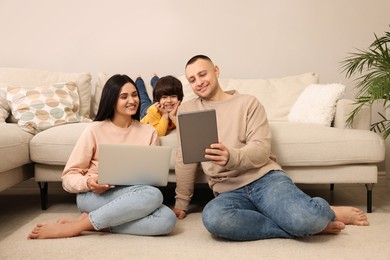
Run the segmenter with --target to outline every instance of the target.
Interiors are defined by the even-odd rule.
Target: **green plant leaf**
[[[388,45],[390,42],[390,32],[385,32],[384,36],[379,37],[374,33],[375,39],[366,50],[359,49],[355,52],[349,54],[341,63],[341,68],[347,78],[350,78],[356,76],[354,80],[357,91],[355,102],[356,107],[349,115],[346,121],[348,125],[352,126],[354,120],[361,109],[365,105],[372,105],[375,101],[382,100],[384,108],[388,108],[390,99],[390,55]],[[390,121],[380,113],[381,119],[380,121],[372,123],[371,130],[383,134],[385,138],[390,134]]]

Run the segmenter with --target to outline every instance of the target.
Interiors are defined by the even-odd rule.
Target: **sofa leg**
[[[41,205],[41,209],[44,210],[48,209],[47,208],[47,204],[48,190],[48,182],[38,182],[38,183],[40,190]]]
[[[367,183],[369,184],[365,184],[367,191],[367,213],[372,213],[372,191],[374,184],[375,183]]]

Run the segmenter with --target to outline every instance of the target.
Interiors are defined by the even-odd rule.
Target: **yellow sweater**
[[[143,123],[152,125],[156,130],[158,134],[158,136],[165,136],[168,132],[169,131],[176,128],[176,124],[168,119],[162,117],[161,113],[158,110],[155,105],[152,105],[148,108],[146,116],[140,120]]]
[[[281,167],[277,164],[275,156],[271,153],[271,133],[264,107],[260,103],[256,98],[250,95],[239,94],[235,90],[226,92],[233,95],[230,99],[221,101],[207,101],[200,98],[196,98],[180,105],[178,113],[198,110],[215,109],[217,114],[218,136],[219,140],[228,148],[230,155],[227,165],[223,167],[216,165],[211,162],[202,162],[201,165],[204,172],[208,177],[209,185],[215,194],[230,191],[244,186],[258,179],[267,173],[272,170],[281,170]],[[176,179],[176,202],[175,207],[183,210],[187,210],[194,190],[194,186],[198,164],[183,164],[180,139],[180,131],[177,131],[178,136],[177,141],[177,152],[175,169]]]

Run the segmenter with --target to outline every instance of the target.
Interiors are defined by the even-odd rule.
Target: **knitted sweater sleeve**
[[[255,168],[259,168],[267,164],[272,156],[271,151],[271,133],[264,107],[255,99],[253,98],[248,100],[248,106],[245,112],[245,116],[243,120],[245,120],[245,133],[238,133],[245,136],[246,144],[241,147],[234,147],[229,150],[230,155],[229,160],[226,166],[226,169],[232,169],[242,171]]]
[[[183,163],[181,146],[179,124],[177,124],[177,145],[175,169],[176,185],[176,195],[175,200],[176,198],[175,208],[183,210],[187,210],[193,195],[196,176],[196,172],[198,165],[198,163],[185,164]]]
[[[97,171],[89,171],[91,166],[91,162],[95,152],[97,144],[93,137],[93,133],[90,128],[86,128],[78,140],[68,160],[62,175],[62,185],[65,190],[71,193],[87,192],[89,189],[86,182],[89,177],[97,176]]]
[[[153,105],[148,108],[146,117],[148,118],[147,120],[149,124],[153,126],[156,130],[158,134],[158,136],[165,136],[167,132],[169,125],[169,120],[166,118],[162,117],[161,113],[158,110],[154,105]]]

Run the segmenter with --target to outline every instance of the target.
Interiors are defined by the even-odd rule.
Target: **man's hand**
[[[91,191],[97,194],[99,194],[103,193],[109,189],[116,187],[108,184],[99,184],[98,181],[98,177],[92,177],[87,179],[87,185]]]
[[[173,210],[178,219],[184,219],[186,216],[186,211],[175,208]]]
[[[210,148],[207,148],[205,151],[206,154],[205,157],[206,158],[210,160],[215,164],[217,165],[224,166],[226,165],[229,159],[229,152],[228,148],[221,143],[210,144]]]

